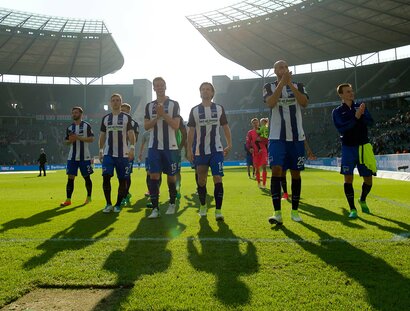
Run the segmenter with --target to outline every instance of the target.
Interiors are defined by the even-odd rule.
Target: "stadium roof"
[[[408,0],[249,0],[217,10],[187,17],[192,24],[221,55],[251,70],[255,70],[271,68],[274,62],[279,59],[285,59],[291,65],[300,65],[364,54],[402,46],[410,44],[410,6]]]
[[[118,70],[123,66],[124,59],[112,36],[103,21],[80,20],[38,15],[0,8],[0,74],[28,75],[33,76],[82,77],[100,77]]]

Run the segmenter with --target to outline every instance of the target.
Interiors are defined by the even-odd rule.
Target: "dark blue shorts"
[[[289,141],[273,140],[269,140],[268,152],[269,154],[269,163],[270,167],[275,166],[281,166],[283,171],[284,170],[290,169],[299,171],[304,170],[305,154],[304,141],[295,141],[297,142]]]
[[[86,177],[94,173],[91,163],[91,161],[89,160],[82,161],[68,160],[67,162],[67,166],[66,171],[67,175],[72,175],[77,176],[78,169],[80,169],[80,171],[83,177]]]
[[[102,175],[109,175],[113,176],[114,172],[114,168],[115,168],[117,176],[117,178],[121,180],[124,179],[128,179],[129,177],[130,171],[129,164],[129,160],[128,158],[118,157],[113,157],[111,156],[105,155],[103,159],[102,166]]]
[[[178,164],[177,162],[179,150],[158,150],[150,148],[148,151],[148,157],[149,173],[163,173],[170,176],[174,176],[178,170]]]
[[[252,166],[253,164],[253,159],[252,154],[248,154],[246,157],[246,160],[247,166]]]
[[[354,168],[357,167],[360,176],[367,177],[367,176],[371,176],[373,175],[372,171],[367,168],[364,164],[359,164],[359,147],[357,146],[346,146],[342,145],[342,149],[341,166],[340,174],[347,175],[353,175]]]
[[[211,168],[212,176],[224,176],[223,169],[223,163],[224,159],[223,152],[215,152],[208,155],[200,156],[195,156],[194,159],[195,166],[207,166]]]

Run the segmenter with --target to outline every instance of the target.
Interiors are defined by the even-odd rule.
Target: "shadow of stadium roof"
[[[270,69],[276,60],[285,59],[289,65],[296,65],[313,63],[328,60],[349,57],[406,45],[410,43],[410,6],[408,0],[289,0],[285,1],[275,0],[253,0],[239,3],[235,5],[214,11],[186,17],[192,24],[221,55],[241,65],[250,70]]]
[[[28,75],[33,76],[82,77],[100,77],[121,69],[124,63],[124,59],[112,36],[103,21],[96,21],[76,20],[64,18],[35,15],[30,13],[18,12],[0,8],[0,74]]]

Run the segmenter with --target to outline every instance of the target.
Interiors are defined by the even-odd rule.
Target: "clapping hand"
[[[290,71],[285,71],[282,77],[281,81],[283,84],[284,85],[290,85],[292,80],[292,72]]]
[[[359,118],[364,114],[365,110],[366,106],[365,108],[365,103],[361,103],[359,107],[356,111],[355,115],[357,119],[361,119]]]

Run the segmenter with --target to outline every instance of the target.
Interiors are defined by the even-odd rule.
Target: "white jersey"
[[[148,148],[159,150],[178,150],[178,147],[176,139],[176,131],[161,117],[156,123],[154,127],[150,131],[150,138]],[[167,99],[164,103],[164,109],[165,113],[169,115],[169,117],[174,118],[178,117],[180,113],[179,103],[170,99]],[[145,119],[150,120],[154,119],[158,116],[156,110],[158,104],[156,100],[147,104],[145,108]]]
[[[270,128],[269,136],[269,140],[296,141],[305,141],[305,136],[302,124],[302,118],[301,107],[297,102],[294,94],[288,85],[282,89],[282,93],[275,107],[271,109],[270,121],[269,130]],[[264,88],[264,98],[266,101],[266,97],[271,96],[277,87],[277,82],[266,84]],[[307,95],[304,88],[303,84],[292,82],[295,87],[302,93]]]
[[[219,152],[223,151],[220,134],[220,127],[228,124],[224,108],[218,104],[212,103],[210,107],[205,107],[204,105],[200,104],[192,108],[189,116],[188,127],[192,127],[195,128],[195,133],[193,146],[194,150],[193,151],[194,155],[199,156],[207,155],[215,152]]]
[[[78,161],[91,160],[91,157],[89,149],[89,143],[76,140],[75,142],[71,143],[69,152],[68,156],[68,160]],[[68,140],[70,134],[75,134],[81,137],[91,137],[95,136],[89,123],[81,120],[80,124],[72,123],[66,130],[66,135],[65,139]]]
[[[108,155],[114,157],[128,157],[128,152],[129,150],[127,142],[127,132],[130,130],[134,130],[132,124],[132,119],[130,115],[122,112],[117,115],[114,115],[111,113],[103,117],[100,131],[106,133],[106,137],[103,154]]]

